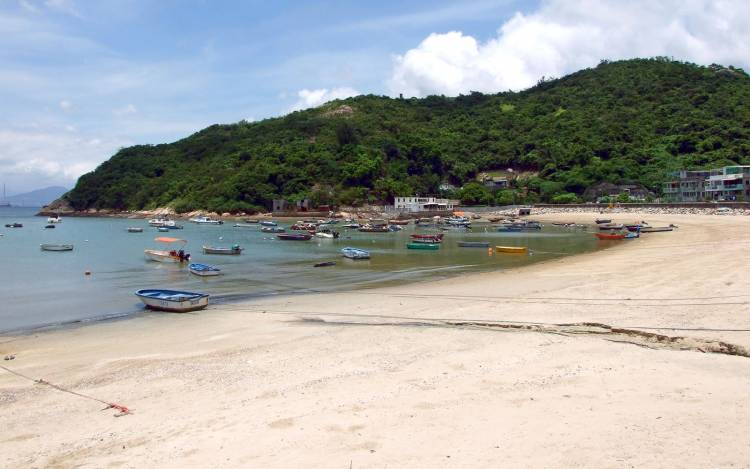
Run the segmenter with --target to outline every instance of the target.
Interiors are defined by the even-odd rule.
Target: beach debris
[[[6,361],[14,360],[16,358],[14,354],[13,356],[12,354],[10,355],[6,355],[4,358],[5,362]]]

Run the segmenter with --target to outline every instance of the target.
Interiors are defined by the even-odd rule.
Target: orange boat
[[[595,235],[598,239],[603,240],[620,240],[624,239],[625,235],[621,233],[595,233]]]

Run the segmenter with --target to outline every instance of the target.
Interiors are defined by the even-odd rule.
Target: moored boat
[[[213,219],[207,216],[200,216],[189,219],[189,221],[198,224],[215,225],[219,225],[223,224],[223,220],[219,220]]]
[[[490,244],[489,242],[477,241],[460,241],[457,243],[459,247],[480,248],[488,248]]]
[[[278,223],[274,221],[270,220],[263,220],[265,221],[260,221],[260,225],[267,227],[274,227],[278,226]]]
[[[495,246],[495,251],[501,253],[505,253],[518,254],[527,253],[529,248],[521,246]]]
[[[279,227],[262,227],[260,232],[269,233],[284,233],[286,229]]]
[[[56,227],[55,224],[49,224],[44,226],[45,229],[54,229]]]
[[[625,229],[625,226],[622,224],[618,224],[611,223],[607,224],[602,224],[598,226],[599,230],[602,230],[607,231],[605,230],[619,231]]]
[[[8,228],[22,228],[23,226],[23,224],[16,222],[13,223],[5,224],[5,227]]]
[[[312,239],[312,235],[308,233],[290,233],[288,234],[278,234],[277,237],[279,240],[290,241],[308,241]]]
[[[342,255],[347,258],[352,259],[370,259],[370,252],[366,250],[357,248],[350,247],[346,247],[341,250]]]
[[[341,226],[344,228],[354,229],[358,229],[362,226],[358,223],[354,222],[350,222],[343,225]]]
[[[183,248],[178,250],[173,249],[168,251],[164,250],[146,249],[144,253],[147,259],[159,262],[176,263],[187,262],[190,258],[190,254],[186,253]],[[161,237],[157,237],[154,241],[167,244],[176,244],[180,243],[183,247],[188,242],[179,238]]]
[[[168,228],[164,226],[159,226],[158,228],[157,226],[157,231],[162,232],[169,232],[169,228]]]
[[[203,276],[201,277],[210,276],[216,276],[221,274],[221,270],[214,266],[206,264],[196,263],[191,263],[188,267],[190,272],[198,276]]]
[[[258,224],[260,220],[256,219],[246,219],[245,218],[244,223],[251,224]]]
[[[598,239],[603,240],[620,240],[624,239],[625,235],[626,234],[620,233],[595,233],[595,235]]]
[[[420,250],[436,250],[440,249],[440,243],[414,242],[411,242],[406,245],[407,249]]]
[[[640,232],[642,233],[646,233],[663,232],[673,231],[674,227],[672,226],[666,226],[662,227],[645,227],[641,228]]]
[[[409,224],[411,220],[401,220],[391,219],[393,220],[389,220],[389,224],[392,225],[407,225]]]
[[[203,245],[202,248],[204,254],[234,255],[240,255],[243,249],[239,245],[235,244],[230,247],[214,247]]]
[[[41,250],[46,251],[54,251],[58,252],[63,251],[71,251],[74,249],[74,245],[70,244],[41,244],[40,246]]]
[[[172,312],[185,312],[199,310],[205,308],[209,302],[209,295],[204,293],[198,293],[183,291],[159,289],[144,289],[134,292],[148,308],[158,310]]]
[[[612,221],[612,219],[601,219],[597,218],[595,221],[596,224],[600,224],[611,223]]]
[[[128,229],[127,227],[127,232],[132,233],[141,233],[143,232],[143,228],[139,227],[129,227]]]
[[[325,262],[320,262],[313,265],[313,267],[322,267],[335,266],[337,262],[333,261],[323,261]]]
[[[60,214],[56,214],[56,215],[48,217],[47,222],[48,223],[60,223],[62,222],[62,218],[58,215]]]
[[[358,229],[360,232],[383,233],[391,232],[390,231],[387,225],[379,225],[366,224]]]
[[[238,228],[256,228],[258,227],[258,223],[235,223],[233,226],[233,227]]]

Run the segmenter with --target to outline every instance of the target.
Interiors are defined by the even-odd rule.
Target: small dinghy
[[[23,226],[23,224],[15,222],[16,223],[5,224],[5,227],[8,228],[22,228]]]
[[[169,232],[169,228],[165,227],[166,226],[162,226],[157,228],[157,230],[160,232]]]
[[[350,247],[346,247],[341,250],[342,255],[347,258],[352,259],[370,259],[370,252],[366,250]]]
[[[141,233],[143,232],[143,228],[137,227],[129,227],[128,229],[127,227],[127,232],[132,233]]]
[[[290,241],[308,241],[312,238],[312,234],[300,233],[293,233],[291,234],[278,234],[277,237],[279,240]]]
[[[263,227],[262,226],[261,231],[265,233],[284,233],[285,229],[281,227]]]
[[[235,244],[230,247],[214,247],[203,245],[202,248],[204,254],[209,254],[232,255],[240,255],[243,249],[239,245]]]
[[[439,250],[441,245],[437,243],[415,242],[411,242],[406,245],[407,249],[422,250]]]
[[[65,251],[72,251],[75,247],[71,244],[41,244],[40,246],[41,250],[46,251],[54,251],[58,252]]]
[[[258,223],[257,222],[255,223],[235,223],[233,226],[233,227],[238,228],[256,228],[258,227]]]
[[[641,228],[640,232],[643,233],[667,232],[672,231],[673,231],[674,227],[675,226],[665,226],[663,227],[645,227]]]
[[[625,238],[625,235],[621,233],[595,233],[595,235],[598,239],[603,240],[621,240]]]
[[[521,254],[529,252],[527,247],[511,246],[495,246],[495,251],[499,253]]]
[[[203,276],[201,277],[210,276],[216,276],[221,274],[221,270],[217,267],[205,264],[197,263],[191,263],[188,267],[190,272],[198,276]]]
[[[459,247],[478,248],[488,248],[490,244],[489,242],[473,241],[459,241],[458,244]]]
[[[151,309],[172,312],[185,312],[199,310],[205,308],[209,302],[209,294],[181,291],[157,289],[141,289],[135,293],[147,307]]]
[[[44,229],[53,229],[57,227],[53,224],[49,224],[44,226]]]
[[[274,221],[261,221],[260,224],[261,225],[265,227],[274,227],[278,226],[278,223]]]
[[[326,261],[324,262],[320,262],[313,265],[313,267],[322,267],[335,266],[337,262],[333,261]]]
[[[611,223],[612,221],[612,219],[596,219],[595,222],[597,224],[604,224]]]

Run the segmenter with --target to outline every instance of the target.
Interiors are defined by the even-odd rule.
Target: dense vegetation
[[[320,107],[254,123],[214,125],[176,143],[125,147],[91,173],[82,176],[66,198],[75,209],[97,208],[136,209],[171,206],[180,211],[199,209],[235,212],[269,208],[274,197],[292,201],[310,197],[315,203],[354,204],[388,201],[395,195],[436,194],[441,183],[453,183],[464,202],[575,201],[588,186],[598,182],[641,183],[657,192],[668,171],[684,168],[705,168],[731,164],[750,164],[750,77],[739,68],[715,66],[705,67],[658,58],[608,62],[555,80],[542,80],[529,90],[488,95],[473,93],[456,97],[432,96],[422,99],[398,99],[369,95],[332,102]],[[480,172],[510,169],[521,175],[510,190],[493,193],[474,181]]]

